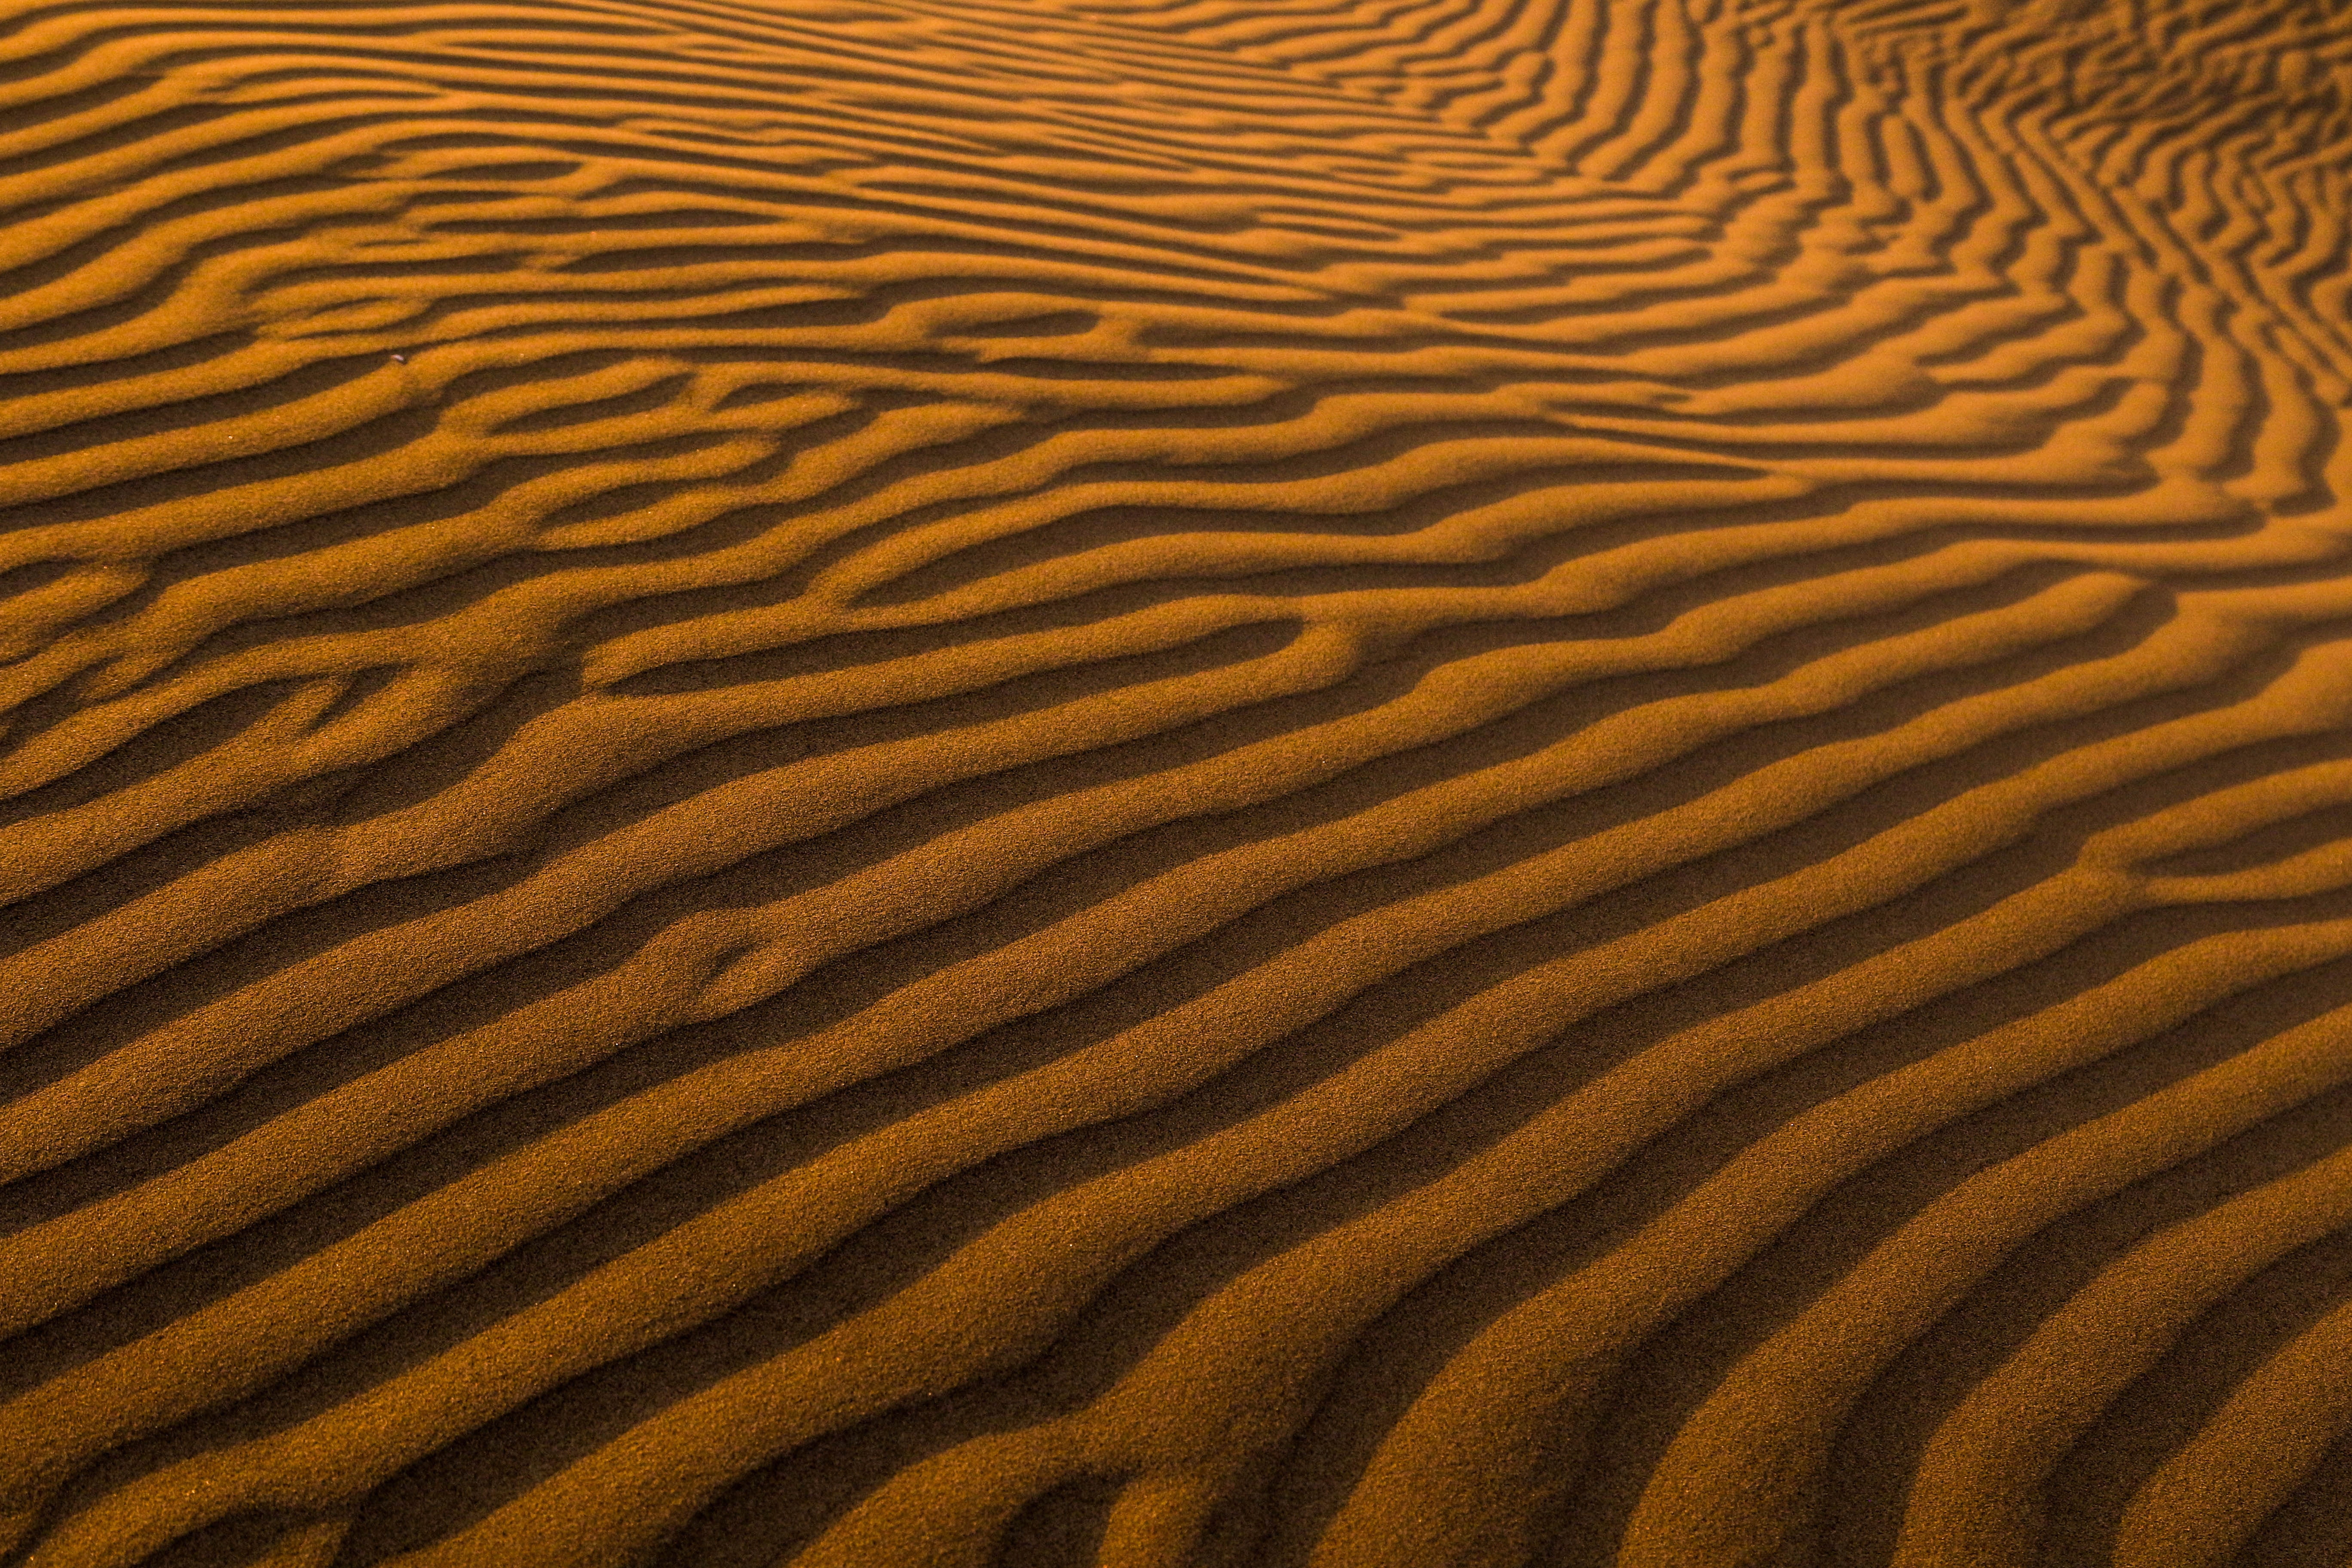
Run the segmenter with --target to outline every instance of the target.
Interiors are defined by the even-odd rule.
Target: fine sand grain
[[[0,0],[0,1565],[104,1568],[2341,1568],[2352,1551],[2352,0]]]

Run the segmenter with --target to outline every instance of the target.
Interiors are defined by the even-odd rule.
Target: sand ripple
[[[89,6],[7,0],[0,16],[0,1561],[27,1568],[2094,1568],[2336,1564],[2352,1543],[2352,13],[2328,0],[426,0]]]

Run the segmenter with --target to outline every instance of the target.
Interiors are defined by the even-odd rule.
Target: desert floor
[[[53,1568],[2335,1568],[2352,1559],[2352,3],[2325,0],[0,0],[0,1564]]]

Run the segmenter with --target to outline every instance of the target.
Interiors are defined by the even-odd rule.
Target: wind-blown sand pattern
[[[2352,16],[2338,0],[305,0],[113,6],[7,0],[0,30],[0,638],[5,645],[0,1561],[27,1568],[678,1568],[2336,1567],[2352,1557]]]

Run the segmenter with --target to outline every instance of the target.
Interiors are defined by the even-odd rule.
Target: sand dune
[[[29,1568],[2263,1568],[2352,1561],[2352,13],[2333,0],[300,0],[124,6],[0,4],[0,1562]]]

